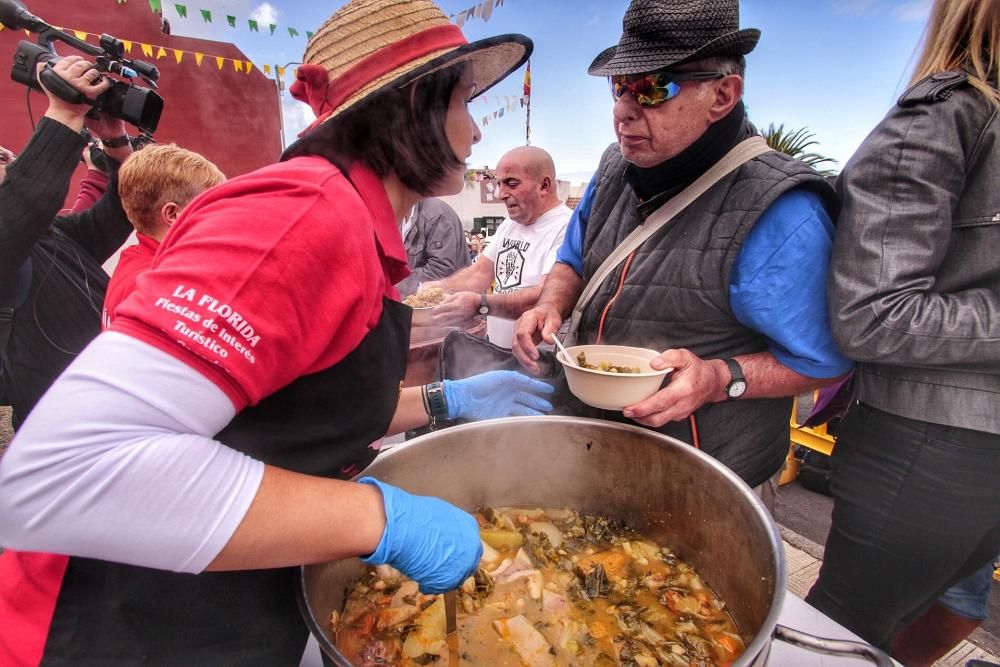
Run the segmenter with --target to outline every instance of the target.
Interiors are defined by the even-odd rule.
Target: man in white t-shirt
[[[556,252],[561,245],[572,211],[559,200],[556,190],[555,168],[551,156],[541,148],[526,146],[512,149],[500,159],[496,170],[499,198],[507,206],[508,217],[499,227],[491,242],[474,264],[441,281],[425,283],[425,287],[441,287],[451,294],[434,310],[432,318],[435,323],[443,324],[463,321],[477,314],[487,315],[487,335],[491,342],[509,349],[512,345],[514,320],[536,303],[545,277],[555,262]]]

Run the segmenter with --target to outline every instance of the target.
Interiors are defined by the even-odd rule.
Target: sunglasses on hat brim
[[[653,73],[630,75],[613,75],[608,77],[612,95],[615,101],[627,92],[631,94],[640,106],[649,107],[654,107],[675,97],[680,93],[680,81],[704,81],[722,78],[727,75],[721,72],[702,71],[698,72],[677,72],[665,71]]]

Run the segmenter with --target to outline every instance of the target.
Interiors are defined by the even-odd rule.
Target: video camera
[[[40,92],[39,76],[47,89],[62,99],[74,104],[85,102],[92,105],[93,109],[134,125],[144,132],[151,134],[156,130],[163,108],[163,99],[153,91],[160,73],[154,65],[138,60],[126,60],[124,42],[107,34],[100,35],[100,47],[96,47],[48,24],[30,13],[19,0],[0,0],[0,22],[12,29],[25,29],[38,34],[38,44],[22,40],[15,51],[11,79]],[[53,63],[60,59],[52,44],[53,40],[59,40],[94,58],[97,70],[127,79],[142,78],[150,87],[144,87],[113,78],[112,86],[92,102],[51,69]],[[48,64],[40,73],[36,74],[39,61]]]

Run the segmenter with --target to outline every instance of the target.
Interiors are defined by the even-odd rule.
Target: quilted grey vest
[[[765,337],[739,323],[729,304],[730,275],[745,238],[762,213],[783,193],[798,186],[810,189],[821,195],[830,211],[836,210],[833,190],[824,179],[804,163],[774,151],[755,158],[721,180],[636,250],[622,289],[605,318],[602,342],[657,349],[686,348],[706,360],[765,351]],[[789,447],[789,421],[792,398],[754,399],[708,404],[695,413],[701,448],[731,468],[752,487],[762,483],[781,467]],[[591,215],[584,240],[584,280],[589,280],[613,249],[641,223],[637,197],[623,177],[627,163],[614,143],[602,156]],[[595,342],[602,313],[620,283],[624,262],[604,283],[584,312],[579,332],[580,344]],[[656,430],[686,441],[691,441],[689,421],[670,423]],[[797,298],[792,293],[778,298]]]

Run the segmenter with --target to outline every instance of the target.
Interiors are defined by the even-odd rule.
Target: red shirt
[[[349,179],[324,158],[304,157],[273,165],[223,183],[192,202],[164,240],[149,270],[138,275],[135,290],[120,304],[110,328],[145,341],[183,361],[220,386],[238,410],[255,403],[299,377],[331,367],[351,352],[381,318],[383,296],[399,299],[394,284],[408,275],[407,258],[396,218],[380,179],[365,167],[352,168]]]
[[[108,329],[115,316],[115,310],[134,289],[137,275],[150,267],[160,242],[144,234],[137,233],[138,244],[130,246],[121,252],[118,263],[107,287],[102,316],[102,328]]]

